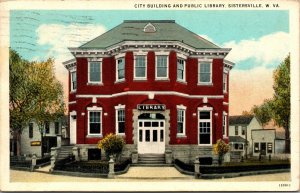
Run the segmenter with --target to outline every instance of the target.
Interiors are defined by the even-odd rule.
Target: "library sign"
[[[165,111],[166,108],[165,105],[159,104],[138,104],[137,107],[138,110],[143,111]]]

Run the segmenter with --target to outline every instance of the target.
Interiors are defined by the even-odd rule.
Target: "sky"
[[[236,64],[230,73],[230,80],[229,84],[230,94],[229,111],[230,115],[238,115],[245,111],[249,111],[253,105],[258,105],[262,103],[264,99],[271,98],[273,94],[273,71],[288,54],[290,50],[289,40],[290,36],[289,31],[289,12],[282,10],[275,11],[269,10],[246,11],[228,10],[217,11],[209,10],[194,10],[192,11],[180,10],[103,10],[99,11],[93,10],[84,11],[78,10],[12,10],[10,13],[10,47],[15,50],[25,59],[38,61],[45,60],[50,57],[55,58],[55,70],[57,78],[64,84],[65,98],[67,101],[67,80],[68,76],[67,71],[61,63],[73,57],[69,52],[68,47],[77,47],[111,29],[126,20],[146,19],[147,20],[174,20],[179,24],[193,32],[211,41],[221,47],[232,49],[225,59],[230,60]]]

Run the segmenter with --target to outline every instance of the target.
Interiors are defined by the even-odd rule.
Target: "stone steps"
[[[162,167],[166,166],[165,154],[139,154],[138,157],[138,163],[133,165],[140,166],[158,167]],[[168,164],[169,166],[173,164]]]
[[[56,160],[61,160],[66,158],[70,155],[72,155],[72,148],[75,146],[61,146],[60,150],[57,156]]]

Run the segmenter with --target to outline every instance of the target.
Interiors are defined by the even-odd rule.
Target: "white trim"
[[[121,82],[125,81],[125,73],[126,69],[125,62],[125,57],[119,57],[115,59],[115,64],[116,62],[115,68],[116,66],[115,70],[116,68],[115,72],[116,70],[116,81],[114,82]],[[119,76],[118,72],[118,68],[119,64],[118,61],[121,59],[123,59],[124,63],[124,78],[120,79],[119,79],[118,75]]]
[[[76,116],[77,114],[77,112],[73,110],[72,112],[71,110],[70,114],[69,112],[70,116]]]
[[[213,119],[212,113],[212,109],[213,111],[212,107],[206,107],[204,106],[203,108],[201,107],[196,108],[198,109],[197,124],[197,131],[198,145],[201,146],[211,146],[212,144],[213,127],[212,122],[212,117]],[[202,122],[208,122],[208,119],[204,119],[204,121],[201,121],[200,118],[200,112],[202,111],[209,111],[210,113],[210,121],[209,119],[210,125],[210,144],[200,144],[200,136],[199,138],[200,132],[199,123]]]
[[[124,110],[124,119],[126,119],[126,116],[125,105],[118,104],[118,106],[115,106],[115,121],[116,135],[124,135],[125,137],[125,131],[124,129],[124,133],[119,133],[118,117],[118,111],[120,110]],[[125,120],[124,121],[125,123]]]
[[[101,98],[110,98],[127,95],[147,95],[150,93],[154,93],[154,95],[172,95],[189,98],[194,98],[201,99],[206,97],[207,98],[212,98],[223,99],[224,97],[224,95],[191,95],[174,91],[124,91],[126,92],[122,92],[109,95],[76,95],[77,98],[90,98],[94,97]]]
[[[198,84],[199,85],[203,85],[201,86],[209,85],[213,85],[213,79],[212,81],[213,77],[212,76],[213,72],[213,68],[212,63],[213,63],[213,59],[201,58],[199,58],[198,61],[198,77],[197,75],[198,81],[197,80]],[[208,82],[200,82],[200,67],[202,63],[205,63],[203,62],[211,64],[210,65],[210,81]]]
[[[101,85],[102,83],[103,75],[102,71],[103,73],[102,62],[102,57],[101,60],[96,60],[95,58],[95,61],[91,59],[91,60],[88,61],[88,84],[94,84]],[[100,81],[90,81],[90,62],[94,62],[99,62],[100,66]]]
[[[72,101],[68,102],[69,106],[71,104],[76,104],[77,101]]]
[[[92,106],[94,107],[87,107],[88,114],[87,118],[88,120],[87,119],[88,128],[87,126],[88,130],[88,136],[102,136],[103,127],[102,129],[103,124],[102,111],[102,107]],[[92,134],[90,132],[90,112],[100,112],[100,133]]]
[[[169,52],[155,52],[155,80],[168,80],[169,78]],[[166,77],[158,77],[157,74],[157,70],[158,58],[159,56],[163,56],[166,57]]]
[[[176,52],[177,59],[179,58],[183,58],[181,59],[185,60],[187,59],[187,55],[180,53]]]
[[[134,55],[134,70],[133,68],[134,74],[134,79],[132,80],[147,80],[147,53],[143,52],[135,52]],[[136,57],[138,56],[144,56],[145,60],[145,77],[136,77]]]
[[[116,60],[120,58],[124,58],[123,57],[125,58],[126,53],[118,53],[118,54],[114,56]]]
[[[229,103],[227,102],[223,102],[223,105],[229,105]]]
[[[178,123],[178,110],[182,110],[183,112],[183,131],[182,133],[178,133],[178,129],[176,135],[178,137],[186,137],[186,109],[187,107],[181,104],[182,105],[176,105],[177,113],[177,125]]]

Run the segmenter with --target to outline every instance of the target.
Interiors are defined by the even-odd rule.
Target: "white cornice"
[[[121,42],[103,49],[97,49],[75,48],[69,48],[70,52],[76,57],[106,57],[113,56],[121,52],[131,51],[136,49],[141,50],[145,50],[149,51],[150,50],[157,51],[161,50],[166,51],[174,50],[179,51],[183,53],[188,56],[195,57],[203,56],[216,58],[224,58],[228,54],[231,49],[229,48],[224,48],[202,49],[196,49],[182,42],[178,41],[123,41]]]

